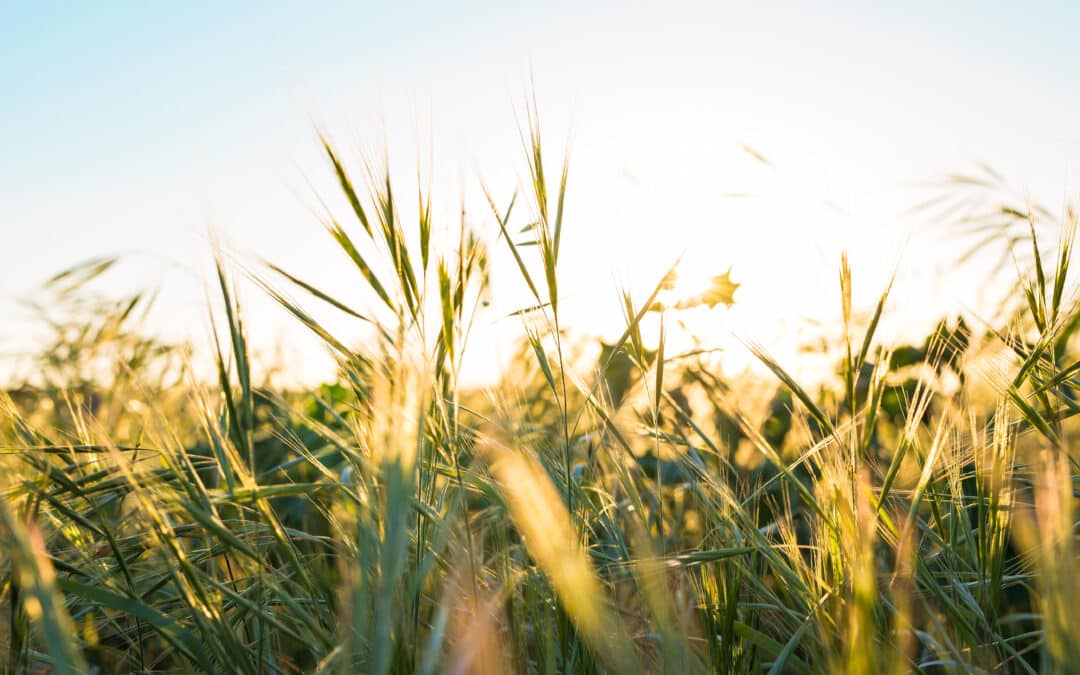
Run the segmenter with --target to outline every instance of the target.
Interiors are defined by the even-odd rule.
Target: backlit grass
[[[560,259],[569,170],[547,165],[534,118],[525,136],[529,181],[517,195],[487,195],[497,237],[490,242],[466,227],[442,242],[428,193],[420,189],[417,213],[403,213],[388,175],[357,170],[326,141],[326,156],[350,210],[323,223],[366,291],[366,304],[352,307],[336,290],[309,285],[284,260],[247,272],[218,261],[216,377],[197,378],[181,350],[154,341],[137,322],[148,298],[86,304],[84,283],[110,266],[102,260],[52,279],[41,297],[63,316],[42,352],[37,382],[0,395],[0,540],[0,654],[5,672],[533,672],[692,673],[1073,672],[1080,661],[1080,581],[1077,551],[1076,391],[1080,369],[1074,337],[1080,318],[1069,274],[1075,217],[1067,213],[1056,248],[1030,223],[1020,244],[1020,281],[998,326],[946,320],[919,345],[881,345],[874,334],[890,307],[887,289],[865,318],[852,307],[853,275],[841,259],[836,297],[843,328],[834,381],[802,384],[761,345],[747,345],[775,377],[766,381],[727,377],[711,353],[673,354],[665,339],[673,314],[695,305],[719,312],[737,298],[732,276],[719,269],[708,293],[663,304],[677,270],[657,280],[649,297],[623,296],[625,326],[619,339],[596,350],[570,341],[560,319]],[[323,343],[340,366],[337,380],[308,391],[275,389],[253,364],[235,278],[244,273]],[[488,291],[491,257],[508,256],[530,301],[517,315],[525,330],[516,356],[501,380],[486,390],[460,386],[462,363]],[[326,310],[345,314],[375,337],[359,346],[337,336],[316,317]],[[1009,228],[1042,214],[1014,209]]]

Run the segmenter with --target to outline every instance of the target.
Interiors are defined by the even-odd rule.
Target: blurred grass
[[[36,378],[0,396],[0,541],[0,648],[4,672],[681,672],[1073,672],[1080,661],[1080,584],[1077,569],[1076,389],[1080,368],[1074,337],[1080,318],[1069,270],[1077,218],[1067,210],[1057,247],[1045,243],[1045,210],[990,211],[1028,221],[1024,235],[1001,235],[1028,248],[1007,316],[977,334],[962,320],[944,321],[919,345],[880,345],[874,333],[889,309],[887,288],[867,321],[855,315],[848,260],[840,260],[842,334],[835,381],[801,384],[760,345],[749,345],[776,381],[729,379],[706,350],[675,355],[665,343],[670,316],[689,307],[731,305],[737,286],[725,271],[704,296],[662,304],[675,268],[642,303],[624,295],[625,331],[612,344],[571,345],[559,316],[559,252],[569,198],[567,158],[550,184],[534,106],[523,138],[529,182],[503,206],[487,192],[498,236],[493,251],[464,223],[444,242],[422,183],[414,220],[400,210],[388,172],[354,171],[328,140],[321,142],[349,208],[347,220],[326,213],[324,225],[368,292],[369,305],[359,310],[276,263],[245,273],[337,358],[339,378],[309,392],[275,389],[253,363],[233,269],[218,256],[217,373],[211,385],[191,373],[183,350],[153,339],[143,317],[149,295],[110,301],[87,294],[86,285],[115,262],[101,258],[53,277],[36,299],[56,338],[42,348]],[[459,385],[463,354],[488,293],[492,251],[510,256],[534,303],[518,312],[526,336],[503,379],[483,392]],[[334,335],[298,297],[375,328],[371,342],[359,348]],[[927,207],[953,204],[950,193]]]

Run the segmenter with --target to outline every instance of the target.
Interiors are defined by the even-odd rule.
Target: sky
[[[1077,196],[1080,149],[1080,43],[1074,38],[1080,7],[1066,3],[790,3],[201,3],[17,3],[0,0],[0,232],[0,359],[32,350],[42,332],[22,303],[53,273],[92,256],[122,254],[124,262],[102,282],[108,293],[148,287],[161,291],[153,326],[167,337],[205,343],[211,232],[239,263],[256,268],[264,258],[363,305],[370,300],[317,221],[319,199],[344,214],[314,132],[322,129],[354,164],[383,156],[404,185],[414,185],[418,162],[431,181],[444,229],[454,229],[461,205],[477,228],[492,228],[480,198],[480,180],[506,201],[526,174],[519,132],[526,101],[535,95],[552,163],[568,148],[571,161],[562,267],[567,322],[591,333],[618,333],[621,319],[617,290],[626,286],[640,298],[677,257],[691,282],[729,269],[741,284],[735,307],[695,318],[694,330],[726,341],[737,364],[733,335],[791,354],[806,319],[836,323],[839,311],[837,269],[842,250],[851,256],[858,305],[870,304],[895,272],[893,328],[914,331],[945,311],[978,308],[988,292],[979,266],[957,269],[945,226],[909,213],[930,183],[985,162],[1004,174],[1016,189],[1056,209]],[[319,379],[330,372],[325,354],[250,287],[244,291],[255,347],[283,358],[300,378]],[[476,371],[491,374],[519,326],[504,315],[528,303],[506,252],[495,244],[495,307],[485,322]],[[746,145],[768,159],[767,165],[745,152]],[[341,320],[342,333],[361,330]]]

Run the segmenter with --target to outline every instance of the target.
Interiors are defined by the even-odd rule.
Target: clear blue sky
[[[352,282],[345,269],[326,262],[331,251],[311,214],[312,190],[333,194],[311,133],[318,123],[349,149],[380,150],[385,139],[408,180],[418,154],[435,147],[436,177],[448,214],[482,175],[508,195],[521,162],[514,113],[534,77],[545,128],[555,147],[572,134],[573,166],[566,268],[585,270],[573,285],[582,316],[593,315],[598,302],[612,307],[606,319],[618,319],[613,281],[644,284],[685,249],[701,270],[733,266],[744,285],[741,330],[768,332],[763,314],[823,313],[814,284],[833,286],[839,250],[849,248],[869,295],[876,291],[906,241],[900,280],[911,296],[941,290],[933,242],[916,236],[901,211],[914,199],[908,185],[986,160],[1052,206],[1075,194],[1080,143],[1075,113],[1080,109],[1080,7],[1066,3],[978,3],[836,4],[814,11],[806,3],[727,5],[720,3],[381,3],[17,3],[0,1],[0,235],[6,272],[0,276],[0,351],[29,342],[23,315],[14,303],[55,271],[89,256],[133,251],[132,261],[111,283],[162,286],[167,330],[200,336],[207,228],[215,228],[239,255],[265,255],[332,287]],[[740,140],[757,147],[780,167],[770,173],[740,153]],[[742,190],[765,196],[749,203],[722,203],[717,195]],[[848,210],[842,218],[817,207],[828,199]],[[280,327],[266,310],[266,336]],[[511,308],[518,297],[506,290],[503,305]]]

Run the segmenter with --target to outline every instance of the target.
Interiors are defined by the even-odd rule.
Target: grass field
[[[714,355],[665,349],[673,314],[703,304],[720,313],[738,295],[730,276],[719,274],[705,295],[671,301],[667,274],[648,297],[624,297],[625,331],[613,344],[572,342],[559,318],[560,253],[567,168],[545,164],[538,133],[525,132],[529,179],[518,195],[488,195],[499,237],[488,242],[462,225],[460,236],[442,242],[425,192],[418,213],[400,211],[387,176],[356,170],[327,143],[326,154],[351,211],[323,223],[366,289],[367,302],[357,308],[293,275],[286,261],[249,271],[218,258],[216,377],[196,377],[179,347],[161,343],[140,320],[150,298],[94,299],[83,289],[112,263],[103,259],[57,276],[40,293],[60,318],[37,366],[38,380],[0,393],[0,669],[5,672],[696,673],[1077,672],[1080,656],[1076,437],[1080,309],[1068,272],[1076,218],[1070,211],[1050,236],[1034,207],[995,211],[1010,229],[982,245],[1012,241],[1020,281],[993,325],[950,317],[918,344],[881,345],[874,332],[890,308],[887,291],[865,316],[852,307],[852,280],[846,259],[837,262],[841,338],[827,347],[837,375],[826,383],[797,383],[762,345],[748,345],[774,378],[728,378]],[[253,362],[235,283],[244,275],[323,342],[339,363],[339,378],[309,391],[276,388]],[[528,293],[520,349],[500,381],[486,390],[459,386],[463,355],[484,306],[493,256],[510,256]],[[314,317],[325,310],[348,315],[375,337],[363,345],[347,344]]]

